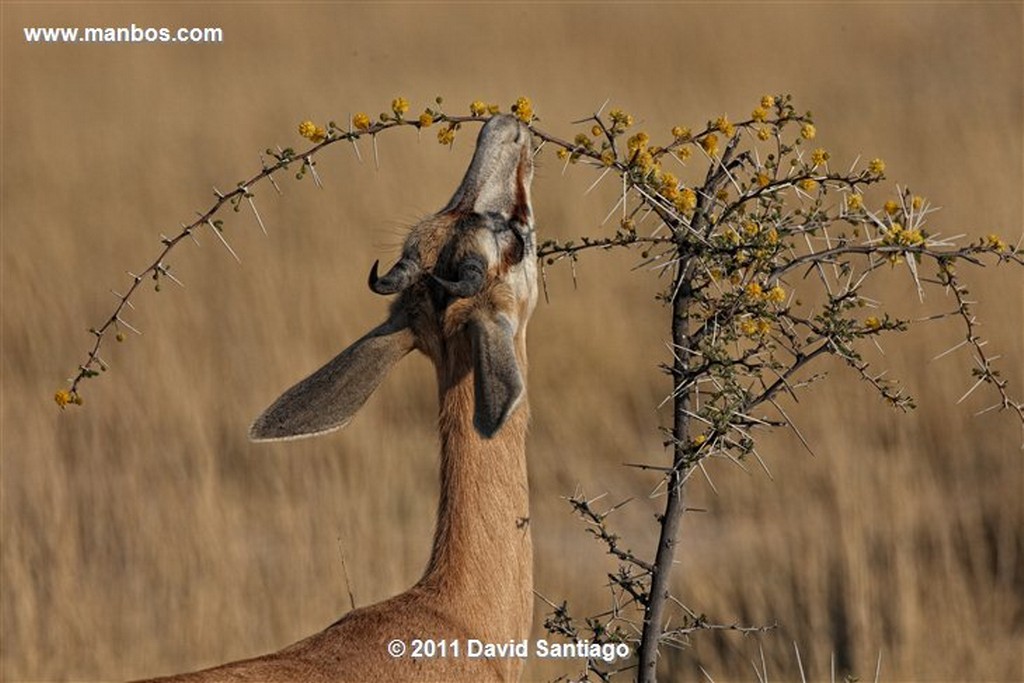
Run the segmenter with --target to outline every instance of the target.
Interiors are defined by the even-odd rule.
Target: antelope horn
[[[482,289],[484,283],[486,266],[484,259],[476,254],[469,254],[460,264],[458,269],[457,280],[452,281],[441,278],[431,272],[432,279],[451,295],[460,298],[466,298],[474,296]]]
[[[371,269],[368,280],[369,288],[377,294],[385,295],[394,294],[402,291],[410,285],[420,270],[418,262],[408,257],[402,257],[384,276],[378,276],[379,261],[375,261]]]

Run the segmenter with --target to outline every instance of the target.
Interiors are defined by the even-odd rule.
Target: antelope
[[[466,645],[471,638],[486,643],[522,642],[529,637],[532,615],[532,554],[525,441],[529,413],[526,397],[526,326],[537,299],[536,250],[530,194],[533,167],[529,128],[512,116],[494,116],[480,130],[471,164],[452,198],[442,210],[412,226],[397,263],[381,276],[375,261],[369,275],[369,288],[377,294],[397,296],[386,319],[318,370],[286,391],[252,423],[250,438],[256,441],[285,440],[327,433],[345,426],[384,378],[392,366],[415,348],[425,354],[435,366],[439,395],[441,492],[431,556],[422,578],[408,591],[373,605],[354,609],[324,630],[274,653],[160,680],[175,681],[515,681],[524,663],[521,657],[467,658]],[[461,643],[460,656],[417,658],[388,651],[392,639],[409,646],[414,638]]]

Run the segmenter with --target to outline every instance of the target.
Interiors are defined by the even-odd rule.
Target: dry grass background
[[[158,232],[169,233],[209,202],[211,184],[227,187],[256,169],[256,152],[271,144],[297,144],[296,123],[382,110],[399,93],[419,108],[441,93],[453,111],[478,98],[507,104],[530,94],[546,129],[570,135],[568,124],[610,97],[653,133],[727,113],[741,118],[763,92],[789,91],[817,116],[820,142],[838,159],[883,155],[891,177],[945,207],[931,226],[947,234],[997,232],[1015,240],[1022,226],[1022,8],[1020,4],[463,5],[218,4],[88,5],[3,4],[2,369],[2,676],[5,681],[118,679],[189,669],[275,649],[323,627],[349,607],[340,553],[359,604],[406,589],[426,562],[437,496],[432,375],[422,359],[408,360],[346,431],[323,439],[267,447],[245,441],[247,422],[279,392],[381,318],[386,302],[366,291],[365,275],[373,258],[390,258],[406,223],[441,206],[464,170],[473,133],[465,132],[452,153],[406,129],[380,139],[381,171],[338,146],[320,160],[327,191],[286,180],[282,199],[265,189],[256,198],[272,234],[264,239],[250,215],[227,216],[240,267],[207,235],[200,250],[185,244],[173,263],[187,290],[145,291],[131,320],[146,333],[108,352],[113,370],[85,386],[85,408],[58,412],[50,397],[87,350],[87,329],[107,315],[125,276],[155,254]],[[969,382],[965,355],[928,362],[956,340],[952,328],[920,329],[876,359],[906,378],[922,407],[910,416],[893,415],[842,370],[792,410],[817,457],[786,435],[766,437],[762,448],[776,479],[721,466],[712,469],[719,496],[697,481],[692,503],[710,509],[685,521],[676,584],[690,606],[719,620],[782,624],[762,638],[704,636],[664,660],[667,680],[696,680],[702,665],[719,680],[753,680],[749,661],[762,645],[774,680],[798,678],[793,640],[812,676],[825,679],[833,651],[842,671],[870,677],[881,651],[883,680],[1023,680],[1024,576],[1021,430],[1005,415],[970,416],[982,403],[952,407]],[[578,290],[563,267],[549,271],[550,303],[540,303],[531,326],[531,474],[537,591],[583,610],[604,605],[603,574],[613,566],[573,519],[561,498],[576,489],[638,499],[615,522],[634,548],[653,549],[651,480],[619,463],[661,457],[655,408],[667,387],[653,366],[664,357],[666,313],[650,299],[660,284],[625,257],[597,254],[580,264]],[[613,200],[614,188],[582,198],[593,176],[581,168],[564,174],[549,152],[534,184],[539,227],[545,236],[592,234]],[[221,45],[26,45],[22,26],[222,26],[227,40]],[[1022,285],[1019,269],[971,273],[991,344],[1021,396]],[[525,678],[544,681],[574,668],[531,661]],[[890,296],[911,301],[905,279],[892,279]]]

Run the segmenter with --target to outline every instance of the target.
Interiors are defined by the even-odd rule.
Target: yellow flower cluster
[[[1007,244],[998,235],[993,233],[986,236],[983,243],[988,247],[997,252],[1004,252],[1007,248]]]
[[[325,139],[327,135],[326,129],[307,120],[300,123],[298,129],[299,134],[303,137],[308,139],[315,143],[319,143]]]
[[[358,130],[365,131],[369,129],[371,122],[369,117],[364,113],[360,112],[352,117],[352,125]]]
[[[404,114],[408,112],[410,104],[404,97],[396,97],[391,104],[392,110],[397,118],[402,118]]]
[[[846,201],[847,209],[851,211],[860,211],[863,207],[863,195],[854,193],[847,196]]]
[[[898,213],[900,209],[900,205],[897,201],[893,200],[889,200],[885,202],[883,207],[885,212],[889,215],[894,215]]]
[[[718,137],[714,133],[710,133],[700,140],[700,143],[709,156],[716,156],[718,152]]]
[[[666,172],[661,175],[660,181],[661,185],[659,189],[661,195],[670,201],[675,202],[679,197],[681,193],[678,178],[670,172]]]
[[[876,331],[880,329],[882,325],[882,321],[878,317],[874,316],[871,316],[865,319],[864,324],[865,329],[869,331]]]
[[[784,302],[787,295],[785,289],[779,285],[774,285],[765,295],[765,299],[770,302],[778,304]]]
[[[818,186],[818,181],[812,178],[806,178],[799,181],[800,188],[807,192],[811,192],[815,190]]]
[[[523,96],[518,98],[512,108],[517,118],[528,124],[533,121],[534,115],[533,108],[531,100],[527,97]]]
[[[483,116],[487,111],[487,106],[484,102],[480,100],[476,100],[470,104],[470,111],[472,116],[476,117]]]
[[[828,161],[829,157],[829,153],[825,149],[821,148],[817,148],[812,152],[811,156],[811,160],[812,164],[816,166],[821,165]]]
[[[612,123],[612,131],[615,133],[622,133],[628,128],[632,126],[634,121],[631,115],[619,109],[613,109],[608,113]]]
[[[601,153],[601,161],[604,166],[609,167],[615,163],[616,159],[614,152],[610,148]]]
[[[690,128],[681,126],[675,126],[671,129],[671,133],[676,141],[687,141],[691,139],[692,134]]]
[[[765,187],[770,184],[771,180],[770,176],[763,172],[756,173],[755,180],[756,184],[760,187]]]
[[[914,211],[918,211],[922,209],[924,204],[924,199],[920,196],[916,195],[912,197],[911,206]]]
[[[439,129],[437,135],[438,142],[443,145],[449,145],[453,144],[455,137],[455,127],[450,125],[449,126]]]
[[[761,336],[770,332],[770,323],[764,319],[755,320],[746,318],[739,323],[740,332],[746,336],[751,337]]]
[[[816,135],[816,130],[815,126],[811,123],[805,123],[801,128],[800,134],[802,138],[809,140],[813,139]]]
[[[735,126],[730,122],[726,116],[721,116],[716,119],[714,126],[714,128],[728,137],[732,137],[735,133]]]
[[[763,296],[764,292],[762,286],[756,282],[751,282],[746,285],[745,292],[748,297],[755,300],[759,300]]]
[[[883,236],[882,244],[888,246],[900,246],[909,247],[919,245],[924,243],[925,239],[922,233],[919,229],[906,229],[899,223],[893,223]]]
[[[419,116],[418,123],[420,128],[425,128],[431,126],[434,122],[433,116],[429,111],[425,111]]]
[[[576,147],[580,147],[586,149],[591,149],[593,146],[593,142],[586,134],[582,133],[578,133],[574,139],[574,143]]]
[[[690,188],[684,188],[679,191],[679,196],[675,199],[674,204],[677,209],[685,213],[691,212],[696,208],[697,202],[697,196],[695,191]]]
[[[880,158],[875,158],[869,162],[868,166],[868,170],[871,174],[876,175],[882,175],[886,167],[885,161]]]
[[[760,127],[757,132],[757,136],[759,140],[766,141],[770,139],[771,135],[769,128],[765,127]]]
[[[69,404],[79,405],[79,406],[83,404],[83,400],[77,393],[73,393],[69,390],[61,389],[56,392],[54,396],[54,400],[61,409],[65,408]]]
[[[769,109],[775,106],[775,98],[770,95],[763,95],[760,101],[760,106],[766,109]]]
[[[627,147],[630,153],[633,154],[646,149],[649,142],[649,135],[645,132],[641,131],[629,137],[627,141]]]
[[[758,106],[751,112],[751,117],[753,121],[762,123],[766,121],[768,116],[768,112],[766,108],[762,106]]]

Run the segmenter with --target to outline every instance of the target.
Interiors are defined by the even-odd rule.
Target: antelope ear
[[[414,348],[414,337],[402,315],[394,315],[384,323],[372,330],[318,370],[286,391],[256,419],[250,428],[249,437],[255,441],[269,441],[291,439],[322,434],[344,427],[382,381],[392,366]]]
[[[481,435],[487,438],[492,438],[503,425],[524,394],[523,380],[514,351],[514,330],[512,322],[502,313],[474,315],[469,321],[474,363],[474,426]]]

